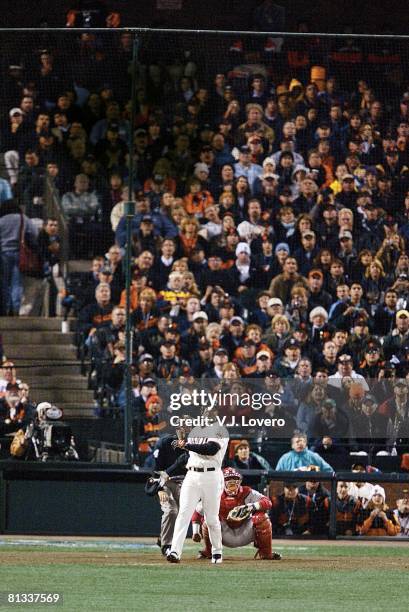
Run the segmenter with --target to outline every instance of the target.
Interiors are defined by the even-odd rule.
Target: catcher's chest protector
[[[219,514],[220,520],[226,520],[229,513],[234,507],[239,506],[246,504],[246,499],[251,491],[251,487],[244,486],[240,488],[238,494],[235,496],[228,496],[224,490],[221,497],[220,510]]]

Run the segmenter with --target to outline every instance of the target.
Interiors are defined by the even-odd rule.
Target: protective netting
[[[2,314],[45,314],[73,317],[70,354],[55,357],[68,372],[63,384],[68,386],[72,358],[86,379],[88,398],[72,389],[72,400],[83,416],[102,416],[120,425],[126,402],[124,386],[124,249],[126,245],[124,203],[130,193],[137,203],[132,230],[133,417],[133,435],[140,462],[152,459],[152,449],[170,417],[170,392],[207,388],[202,379],[241,379],[241,390],[253,376],[285,394],[286,434],[260,429],[240,431],[236,438],[250,440],[251,449],[272,466],[289,447],[293,429],[305,432],[333,466],[348,467],[351,452],[361,453],[367,462],[381,461],[384,469],[407,469],[408,394],[406,389],[409,314],[408,203],[408,39],[371,37],[230,35],[147,31],[43,31],[1,33],[0,100],[3,204],[12,194],[23,209],[33,236],[48,216],[55,224],[41,234],[39,268],[12,282],[11,272],[16,266],[2,241]],[[122,440],[102,433],[110,458]],[[6,349],[24,380],[24,356]],[[129,186],[131,131],[133,135],[134,180]],[[17,214],[9,202],[2,213]],[[131,100],[132,75],[135,80],[135,100]]]

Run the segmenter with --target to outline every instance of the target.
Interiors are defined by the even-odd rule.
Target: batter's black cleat
[[[165,545],[161,547],[161,549],[162,555],[166,557],[169,553],[171,549],[171,545]]]
[[[280,553],[274,552],[272,554],[272,560],[282,560],[282,555]]]
[[[180,563],[180,560],[176,552],[172,551],[166,557],[168,562],[173,563]]]
[[[213,554],[212,557],[212,564],[221,564],[222,562],[222,555],[220,554]]]

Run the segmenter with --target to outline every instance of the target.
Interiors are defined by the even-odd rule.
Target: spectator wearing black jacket
[[[395,325],[395,321],[397,309],[397,303],[398,295],[394,289],[390,289],[386,291],[383,302],[377,306],[374,316],[374,328],[380,336],[386,336],[391,333]]]

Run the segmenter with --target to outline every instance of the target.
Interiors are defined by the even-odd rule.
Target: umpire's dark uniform
[[[177,436],[173,434],[167,434],[159,439],[156,445],[153,453],[154,459],[154,471],[165,471],[170,477],[164,486],[162,491],[159,495],[162,513],[161,530],[161,548],[164,555],[170,547],[172,540],[175,522],[179,509],[179,501],[180,491],[183,479],[186,473],[186,465],[188,457],[188,453],[182,449],[172,449],[172,441],[177,440]]]

